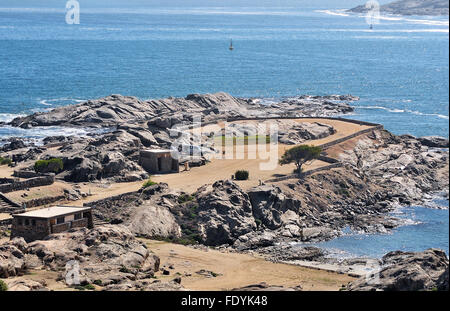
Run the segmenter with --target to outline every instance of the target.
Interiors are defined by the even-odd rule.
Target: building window
[[[23,223],[22,219],[18,219],[18,225],[22,225]]]
[[[37,220],[33,219],[32,219],[31,223],[32,221],[32,226],[36,226],[36,221]]]
[[[74,219],[77,220],[81,219],[82,217],[81,218],[82,214],[80,213],[78,213],[74,215]]]
[[[29,219],[25,219],[25,225],[28,226],[29,226],[30,222],[29,223]]]
[[[65,218],[63,217],[58,217],[57,220],[57,224],[61,224],[65,222]]]

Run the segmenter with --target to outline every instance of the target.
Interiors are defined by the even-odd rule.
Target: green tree
[[[6,284],[3,280],[0,280],[0,292],[5,291],[9,290],[8,289],[8,286]]]
[[[301,174],[302,169],[302,165],[308,162],[318,158],[322,151],[321,147],[309,145],[302,145],[291,148],[285,152],[279,161],[279,165],[283,165],[291,163],[295,163],[296,167],[296,172]]]

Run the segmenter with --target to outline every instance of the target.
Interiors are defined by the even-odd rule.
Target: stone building
[[[174,159],[171,154],[171,151],[166,149],[154,149],[152,150],[144,150],[140,152],[140,156],[139,163],[146,171],[153,174],[164,173],[179,173],[179,163],[178,159]]]
[[[35,240],[40,240],[53,233],[58,233],[66,231],[72,228],[77,228],[82,227],[93,228],[93,221],[91,207],[56,206],[51,207],[13,215],[11,234],[11,238],[18,237],[22,237],[28,242]]]

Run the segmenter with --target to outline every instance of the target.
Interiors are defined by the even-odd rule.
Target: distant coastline
[[[380,12],[384,14],[390,14],[410,16],[411,15],[434,16],[449,16],[449,2],[446,0],[424,0],[420,1],[416,0],[400,0],[380,6]],[[348,10],[347,12],[358,13],[366,13],[370,10],[364,4]]]

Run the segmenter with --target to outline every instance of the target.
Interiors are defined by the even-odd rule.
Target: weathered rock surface
[[[94,216],[98,219],[115,224],[121,223],[125,226],[135,235],[151,238],[177,238],[181,236],[181,229],[170,209],[176,204],[177,194],[172,194],[166,184],[156,184],[140,191],[128,193],[98,201],[88,204],[95,207]]]
[[[20,279],[18,280],[6,280],[6,283],[8,287],[8,291],[48,291],[48,287],[47,289],[45,282],[43,285],[43,282],[39,282],[27,279]]]
[[[84,103],[56,108],[50,111],[37,113],[23,117],[19,117],[11,121],[9,125],[25,128],[37,126],[83,126],[106,127],[149,121],[148,126],[165,129],[185,121],[192,120],[193,113],[197,113],[203,116],[204,120],[209,122],[220,119],[260,116],[264,114],[273,116],[277,115],[282,116],[329,116],[354,111],[349,105],[340,101],[350,101],[359,99],[355,97],[338,95],[322,97],[318,96],[302,96],[286,99],[279,103],[268,105],[261,105],[258,100],[248,99],[239,99],[225,93],[218,93],[214,94],[192,94],[182,98],[169,97],[164,99],[143,101],[135,97],[113,95],[95,100],[90,100]],[[152,138],[147,141],[152,143]]]
[[[26,147],[26,145],[23,140],[17,138],[13,138],[9,140],[9,142],[4,145],[0,148],[1,151],[5,152],[14,150],[21,149]]]
[[[449,140],[443,137],[437,136],[425,136],[423,137],[419,137],[418,140],[423,146],[441,148],[449,148]]]
[[[104,286],[143,279],[151,278],[156,270],[158,271],[160,262],[159,258],[148,250],[144,244],[136,240],[131,232],[123,226],[115,226],[107,225],[97,227],[91,230],[84,228],[63,233],[50,235],[47,239],[37,241],[27,244],[21,239],[15,239],[0,246],[2,255],[1,268],[2,277],[9,277],[19,275],[29,268],[45,268],[54,271],[66,271],[61,274],[61,279],[67,281],[67,275],[74,275],[68,278],[83,285],[95,282]],[[69,273],[74,270],[74,274]]]
[[[444,191],[448,193],[449,185],[448,179],[449,169],[449,151],[436,150],[423,145],[418,139],[410,136],[395,136],[386,131],[374,131],[373,133],[358,141],[354,149],[343,152],[340,156],[340,160],[349,164],[369,179],[371,183],[377,184],[389,190],[392,197],[397,197],[401,204],[423,203],[432,193]]]
[[[207,245],[211,245],[232,244],[238,237],[254,230],[256,226],[252,213],[252,208],[247,194],[238,186],[229,180],[215,182],[213,185],[207,185],[198,189],[195,195],[198,203],[197,216],[195,220],[198,226],[203,243]]]
[[[430,249],[419,253],[397,251],[388,253],[383,257],[381,270],[377,273],[372,274],[367,278],[364,277],[349,285],[350,290],[370,291],[374,290],[399,291],[435,290],[436,289],[443,290],[448,289],[448,273],[449,261],[444,251],[436,249]]]
[[[22,275],[25,271],[27,267],[26,260],[25,256],[23,252],[26,250],[27,244],[23,238],[16,238],[0,246],[0,278],[5,278]]]
[[[334,134],[336,131],[332,126],[322,123],[317,122],[311,123],[306,123],[308,122],[294,124],[289,128],[286,131],[282,128],[287,126],[286,122],[283,122],[284,126],[279,128],[279,142],[290,145],[296,144],[300,144],[307,140],[312,140],[324,138]]]

